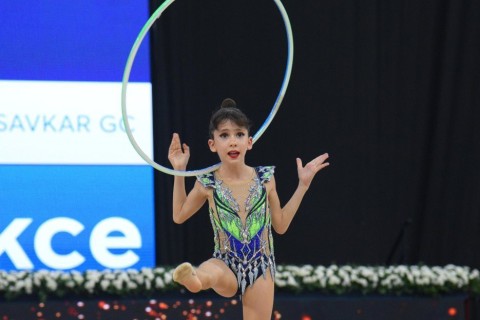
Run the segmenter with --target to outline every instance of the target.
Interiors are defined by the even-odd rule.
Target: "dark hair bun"
[[[233,99],[229,98],[227,98],[223,100],[221,104],[221,108],[234,108],[236,107],[236,103]]]

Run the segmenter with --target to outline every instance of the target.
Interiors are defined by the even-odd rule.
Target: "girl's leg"
[[[274,282],[268,269],[266,271],[266,279],[262,276],[255,281],[253,285],[247,288],[242,298],[243,306],[243,320],[271,320],[273,307],[274,293]]]
[[[189,263],[183,263],[176,268],[173,274],[173,279],[187,288],[191,292],[197,292],[211,288],[219,294],[225,297],[232,297],[237,291],[237,281],[235,276],[222,260],[211,258],[200,265],[199,267],[195,268]]]

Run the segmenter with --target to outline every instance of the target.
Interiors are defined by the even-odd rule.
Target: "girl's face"
[[[252,137],[249,137],[248,130],[244,127],[240,127],[230,120],[226,120],[219,125],[217,129],[213,133],[213,139],[209,139],[208,143],[211,151],[218,153],[220,160],[223,162],[238,163],[236,162],[244,163],[246,151],[252,149],[253,141]]]

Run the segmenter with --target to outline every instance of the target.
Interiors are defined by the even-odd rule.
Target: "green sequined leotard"
[[[274,173],[274,167],[270,166],[255,167],[255,174],[251,182],[249,182],[248,193],[245,198],[245,204],[242,208],[234,197],[231,188],[227,187],[213,172],[197,176],[197,180],[205,187],[213,189],[213,199],[210,199],[209,206],[210,217],[214,233],[215,248],[213,257],[223,260],[230,269],[236,274],[239,291],[243,295],[247,286],[253,285],[256,279],[261,276],[266,277],[267,268],[269,270],[273,280],[275,272],[275,264],[271,226],[271,217],[267,197],[267,193],[264,184],[270,180]],[[243,222],[239,214],[242,209],[246,215]]]

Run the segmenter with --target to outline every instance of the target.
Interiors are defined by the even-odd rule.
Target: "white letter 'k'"
[[[8,225],[0,235],[0,257],[5,253],[9,256],[12,262],[17,269],[33,269],[33,265],[31,261],[26,254],[22,247],[17,240],[17,239],[23,232],[32,222],[32,218],[16,218]]]

